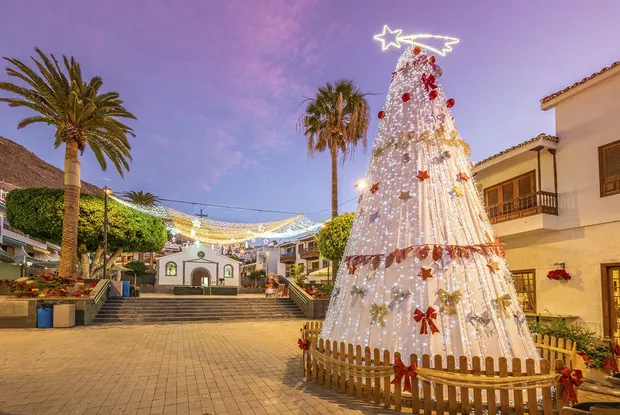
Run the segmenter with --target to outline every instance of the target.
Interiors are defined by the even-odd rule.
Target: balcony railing
[[[283,263],[294,263],[296,259],[296,255],[295,251],[291,251],[293,252],[288,252],[280,254],[280,262]]]
[[[314,259],[319,258],[320,254],[317,246],[316,245],[310,246],[306,248],[301,248],[299,249],[300,257],[303,259]]]
[[[496,206],[487,207],[487,212],[492,224],[498,223],[542,213],[558,215],[558,207],[557,194],[551,192],[539,191],[530,195],[520,198],[508,201]]]

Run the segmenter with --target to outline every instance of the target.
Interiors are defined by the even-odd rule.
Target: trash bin
[[[37,308],[37,328],[53,328],[53,308],[49,307],[50,308]]]
[[[122,281],[122,297],[130,297],[130,281]]]
[[[60,304],[54,305],[53,312],[53,328],[66,328],[75,326],[75,304]]]

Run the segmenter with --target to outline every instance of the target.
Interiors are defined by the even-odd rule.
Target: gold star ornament
[[[400,191],[399,199],[403,201],[407,201],[407,200],[411,199],[411,196],[409,192]]]

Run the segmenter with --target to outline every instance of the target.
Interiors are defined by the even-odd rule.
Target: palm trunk
[[[89,278],[90,276],[90,261],[89,254],[86,249],[86,247],[84,244],[80,244],[81,268],[81,273],[83,278]]]
[[[331,158],[332,183],[332,195],[331,200],[332,214],[332,218],[338,216],[338,171],[337,162],[338,150],[335,146],[332,148],[330,148]]]
[[[66,145],[64,172],[64,202],[63,221],[61,251],[61,257],[58,271],[60,276],[72,276],[76,274],[77,258],[78,228],[79,211],[80,189],[81,184],[80,179],[80,165],[78,159],[78,146],[76,142],[70,140]]]
[[[337,148],[333,148],[329,150],[331,154],[332,174],[332,218],[338,216],[338,171],[337,173],[338,166],[337,162],[338,150]],[[333,261],[333,273],[331,277],[332,283],[333,285],[335,282],[336,276],[339,266],[339,261]]]

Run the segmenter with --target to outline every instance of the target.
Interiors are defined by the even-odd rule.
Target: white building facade
[[[195,245],[184,247],[182,251],[157,258],[157,277],[159,285],[186,286],[240,286],[240,262],[218,252],[203,244]]]
[[[279,257],[281,269],[280,275],[289,276],[291,266],[297,264],[303,264],[304,268],[304,272],[308,275],[308,282],[315,283],[328,283],[333,277],[333,268],[330,261],[321,256],[316,241],[316,235],[308,235],[295,241],[287,242],[279,245],[280,252]]]
[[[601,335],[620,341],[620,116],[620,103],[617,98],[620,93],[620,61],[567,88],[540,100],[542,110],[555,110],[556,136],[540,135],[478,163],[473,170],[490,218],[497,233],[506,246],[506,255],[524,308],[529,315],[541,318],[560,317],[587,327]],[[563,268],[572,278],[567,281],[548,279],[548,272]]]

